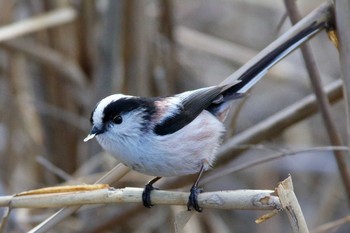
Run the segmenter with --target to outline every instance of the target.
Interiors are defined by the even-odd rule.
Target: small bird
[[[153,189],[153,184],[162,177],[179,176],[200,172],[200,174],[212,166],[215,158],[215,152],[220,143],[221,138],[225,130],[223,123],[230,106],[230,101],[241,96],[237,93],[228,91],[225,92],[226,86],[214,86],[185,92],[173,96],[149,98],[131,96],[119,94],[111,95],[101,100],[97,105],[91,116],[92,129],[85,141],[95,137],[102,147],[116,157],[124,164],[135,171],[157,177],[146,184],[143,196],[143,202],[146,207],[150,207],[150,193]],[[188,205],[189,209],[193,208],[200,211],[197,201],[197,196],[200,191],[197,186],[200,175],[192,188]]]
[[[92,112],[90,120],[92,125],[91,133],[83,140],[86,142],[95,137],[101,146],[113,155],[121,162],[133,170],[156,177],[146,184],[142,195],[142,199],[144,207],[151,207],[151,192],[154,188],[153,184],[162,177],[179,176],[198,173],[198,176],[191,189],[187,206],[189,210],[194,209],[199,212],[203,211],[197,200],[198,194],[202,191],[198,186],[200,178],[204,171],[212,167],[215,160],[215,155],[225,130],[223,122],[229,112],[232,101],[243,96],[270,68],[321,28],[311,24],[307,30],[302,30],[291,39],[285,41],[262,57],[251,67],[243,72],[236,72],[218,85],[184,92],[179,94],[163,97],[153,97],[149,98],[118,94],[111,95],[101,100]]]

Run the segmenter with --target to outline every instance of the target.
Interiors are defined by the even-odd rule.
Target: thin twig
[[[307,70],[309,74],[311,83],[315,94],[317,99],[318,106],[330,140],[333,146],[339,146],[343,145],[340,134],[331,115],[331,110],[329,101],[325,93],[324,93],[321,81],[321,76],[316,64],[316,61],[313,55],[310,45],[307,43],[301,47],[301,50]],[[347,194],[348,204],[350,207],[350,175],[344,158],[344,154],[340,151],[334,151],[335,157],[345,189]],[[293,24],[296,24],[301,18],[301,16],[297,6],[295,0],[285,0],[285,4],[290,18]]]

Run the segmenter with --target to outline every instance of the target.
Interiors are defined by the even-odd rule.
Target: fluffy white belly
[[[207,170],[212,164],[214,160],[216,150],[220,142],[224,129],[223,124],[210,113],[204,110],[195,120],[183,128],[172,134],[161,136],[152,134],[148,135],[143,134],[142,138],[129,137],[122,139],[114,139],[112,143],[108,140],[103,140],[103,136],[97,138],[103,148],[111,153],[116,157],[124,164],[132,169],[142,173],[154,176],[179,176],[189,174],[197,173],[203,164]]]

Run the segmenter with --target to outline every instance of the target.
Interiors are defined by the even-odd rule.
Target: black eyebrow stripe
[[[109,104],[106,107],[103,112],[103,117],[102,121],[104,125],[106,123],[109,121],[114,117],[117,115],[121,115],[121,114],[133,111],[136,109],[141,109],[145,112],[147,112],[148,113],[144,115],[145,120],[150,120],[151,116],[156,112],[156,110],[153,99],[137,97],[132,97],[134,98],[121,98],[115,101],[113,101]]]

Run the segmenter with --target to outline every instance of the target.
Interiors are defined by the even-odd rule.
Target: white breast
[[[135,133],[129,137],[121,138],[111,138],[111,135],[106,134],[96,137],[104,149],[108,151],[118,158],[123,163],[132,169],[142,173],[154,176],[177,176],[198,173],[203,163],[207,169],[211,166],[214,160],[216,150],[220,142],[224,129],[223,124],[209,112],[203,111],[199,116],[188,125],[172,134],[161,136],[150,133],[141,133],[142,137],[137,137],[138,133]]]

